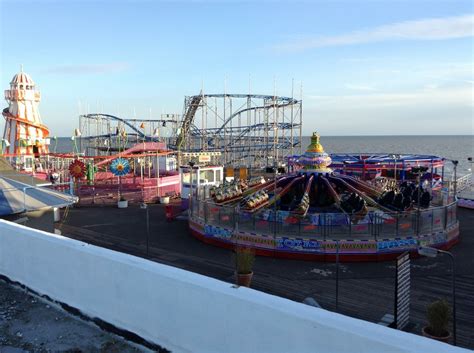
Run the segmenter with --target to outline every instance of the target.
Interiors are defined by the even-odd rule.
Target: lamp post
[[[192,215],[192,206],[193,188],[193,168],[195,164],[193,161],[191,161],[189,162],[190,170],[190,188],[189,199],[189,203],[190,215]]]
[[[146,214],[146,255],[148,259],[149,257],[149,237],[150,233],[149,222],[149,211],[148,206],[144,201],[140,206],[140,208],[145,210]]]
[[[53,141],[54,139],[54,145],[53,152],[56,153],[57,147],[57,140],[58,140],[57,136],[53,136],[52,139]],[[81,149],[82,151],[82,147],[81,145]]]
[[[158,197],[161,197],[160,192],[160,174],[159,155],[158,148],[155,150],[157,151],[156,160],[156,168],[155,175],[157,179],[157,193]],[[157,142],[159,142],[159,136],[160,134],[159,127],[158,127],[154,129],[153,136],[157,137]],[[166,161],[167,157],[165,155],[165,172],[166,170]]]
[[[421,175],[429,168],[425,167],[413,167],[411,171],[417,175],[418,186],[417,201],[417,235],[419,235],[420,231],[420,209],[421,189],[422,191],[421,182]]]
[[[74,144],[74,148],[77,155],[79,155],[79,151],[77,145],[77,139],[81,137],[82,136],[82,132],[77,128],[75,128],[73,132],[73,136],[70,138],[73,140]]]
[[[398,154],[392,154],[390,157],[394,159],[394,175],[395,185],[396,187],[397,177],[397,161],[401,156]]]
[[[471,174],[471,180],[472,178],[472,162],[473,164],[472,159],[472,157],[467,157],[467,160],[471,166],[469,169],[469,171]]]
[[[154,129],[153,136],[157,138],[157,142],[159,141],[160,133],[159,127],[158,127]]]
[[[437,257],[438,254],[445,254],[449,256],[451,260],[452,266],[452,302],[453,310],[452,314],[453,328],[453,344],[456,345],[456,296],[455,287],[456,289],[455,282],[455,261],[454,257],[451,252],[446,251],[430,247],[422,246],[418,248],[418,254],[428,257],[433,258]]]
[[[454,197],[454,201],[456,200],[457,190],[457,166],[459,162],[458,160],[451,160],[454,166],[454,191],[453,189]]]
[[[274,165],[274,220],[273,218],[274,224],[274,236],[276,240],[277,226],[277,199],[276,197],[277,183],[278,167],[278,163],[276,159],[275,158]]]

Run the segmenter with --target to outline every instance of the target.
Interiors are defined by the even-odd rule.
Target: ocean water
[[[421,154],[438,156],[459,161],[458,172],[468,172],[471,166],[467,159],[469,157],[474,157],[474,135],[465,135],[461,136],[321,136],[321,142],[327,153],[383,153],[406,154]],[[310,137],[303,137],[303,151],[310,142]]]
[[[474,157],[474,135],[465,135],[463,136],[321,136],[321,142],[328,153],[384,153],[407,154],[424,154],[440,156],[450,159],[454,159],[459,161],[458,171],[461,175],[467,172],[472,165],[467,161],[467,157]],[[58,138],[56,149],[57,152],[71,152],[73,149],[73,143],[70,138]],[[303,136],[303,152],[310,141],[310,136]],[[50,149],[52,152],[55,148],[53,140]]]

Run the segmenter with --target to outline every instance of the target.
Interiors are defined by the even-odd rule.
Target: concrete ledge
[[[64,303],[90,317],[99,319],[122,330],[130,331],[148,341],[175,352],[352,352],[454,352],[469,351],[424,338],[330,312],[246,288],[235,288],[230,284],[186,271],[91,245],[57,235],[35,230],[16,224],[0,220],[0,274],[7,277],[57,301]]]

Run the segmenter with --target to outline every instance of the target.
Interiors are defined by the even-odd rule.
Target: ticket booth
[[[209,188],[211,186],[216,186],[220,185],[223,181],[223,166],[202,166],[196,165],[192,167],[190,166],[180,166],[181,197],[183,199],[188,199],[192,189],[196,194],[196,190],[198,190],[205,193]]]

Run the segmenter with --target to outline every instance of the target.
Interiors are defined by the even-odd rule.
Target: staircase
[[[180,151],[186,138],[188,134],[196,112],[201,103],[202,95],[192,96],[187,108],[182,123],[181,130],[177,138],[176,143],[176,148]]]

